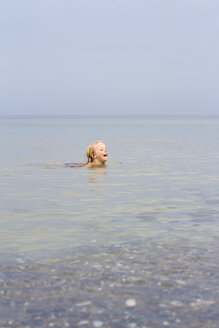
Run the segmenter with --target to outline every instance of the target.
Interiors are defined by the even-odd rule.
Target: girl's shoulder
[[[65,163],[65,166],[70,167],[81,167],[86,165],[82,163],[81,163]]]

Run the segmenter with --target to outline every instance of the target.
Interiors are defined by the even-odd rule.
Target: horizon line
[[[219,117],[219,114],[0,114],[0,118],[12,118],[38,117],[46,118],[47,117],[60,117],[64,118],[73,117],[101,117]]]

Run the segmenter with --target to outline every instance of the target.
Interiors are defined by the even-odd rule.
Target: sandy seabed
[[[26,255],[21,256],[14,261],[9,258],[6,262],[3,253],[1,257],[3,259],[0,274],[0,306],[1,310],[0,323],[0,328],[17,327],[27,328],[68,327],[101,327],[156,328],[160,327],[201,328],[219,328],[219,314],[218,310],[219,298],[219,270],[218,266],[219,254],[214,243],[206,248],[202,244],[183,242],[149,242],[143,243],[120,244],[109,247],[99,247],[85,248],[59,257],[34,261],[29,260]]]

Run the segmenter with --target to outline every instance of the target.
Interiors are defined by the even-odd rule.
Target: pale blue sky
[[[1,46],[0,57],[0,114],[219,114],[219,2],[214,0],[81,0],[0,0],[0,42]]]

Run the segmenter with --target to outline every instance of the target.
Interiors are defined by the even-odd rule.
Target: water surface
[[[218,304],[218,297],[215,287],[218,282],[218,274],[219,192],[219,117],[151,117],[89,118],[83,117],[13,118],[1,117],[0,122],[0,150],[1,154],[0,175],[1,208],[0,217],[0,237],[3,299],[1,306],[16,309],[17,292],[21,301],[20,309],[9,319],[11,311],[5,313],[2,324],[7,325],[11,319],[11,326],[47,326],[54,321],[59,326],[101,325],[108,327],[135,327],[159,327],[167,325],[186,327],[217,327],[218,317],[215,312]],[[80,162],[85,160],[85,148],[96,139],[101,140],[107,145],[110,159],[105,169],[67,168],[59,162]],[[43,298],[50,299],[47,311],[42,312],[27,291],[35,291],[43,303]],[[49,293],[52,289],[58,291],[66,310],[55,312],[60,303]],[[136,305],[130,308],[125,305],[129,298],[136,300]],[[64,287],[59,290],[59,279],[52,276],[62,277]],[[42,291],[44,278],[49,288]],[[14,286],[13,294],[7,287],[13,282]],[[22,280],[27,282],[25,292]],[[71,307],[74,319],[70,320]],[[90,282],[92,291],[86,289]],[[154,315],[159,307],[159,316]],[[103,304],[101,312],[98,303]],[[112,316],[108,315],[111,306]],[[199,284],[194,281],[197,276]],[[37,323],[37,315],[41,321]],[[50,318],[51,312],[55,318]],[[64,289],[68,295],[66,299]]]

